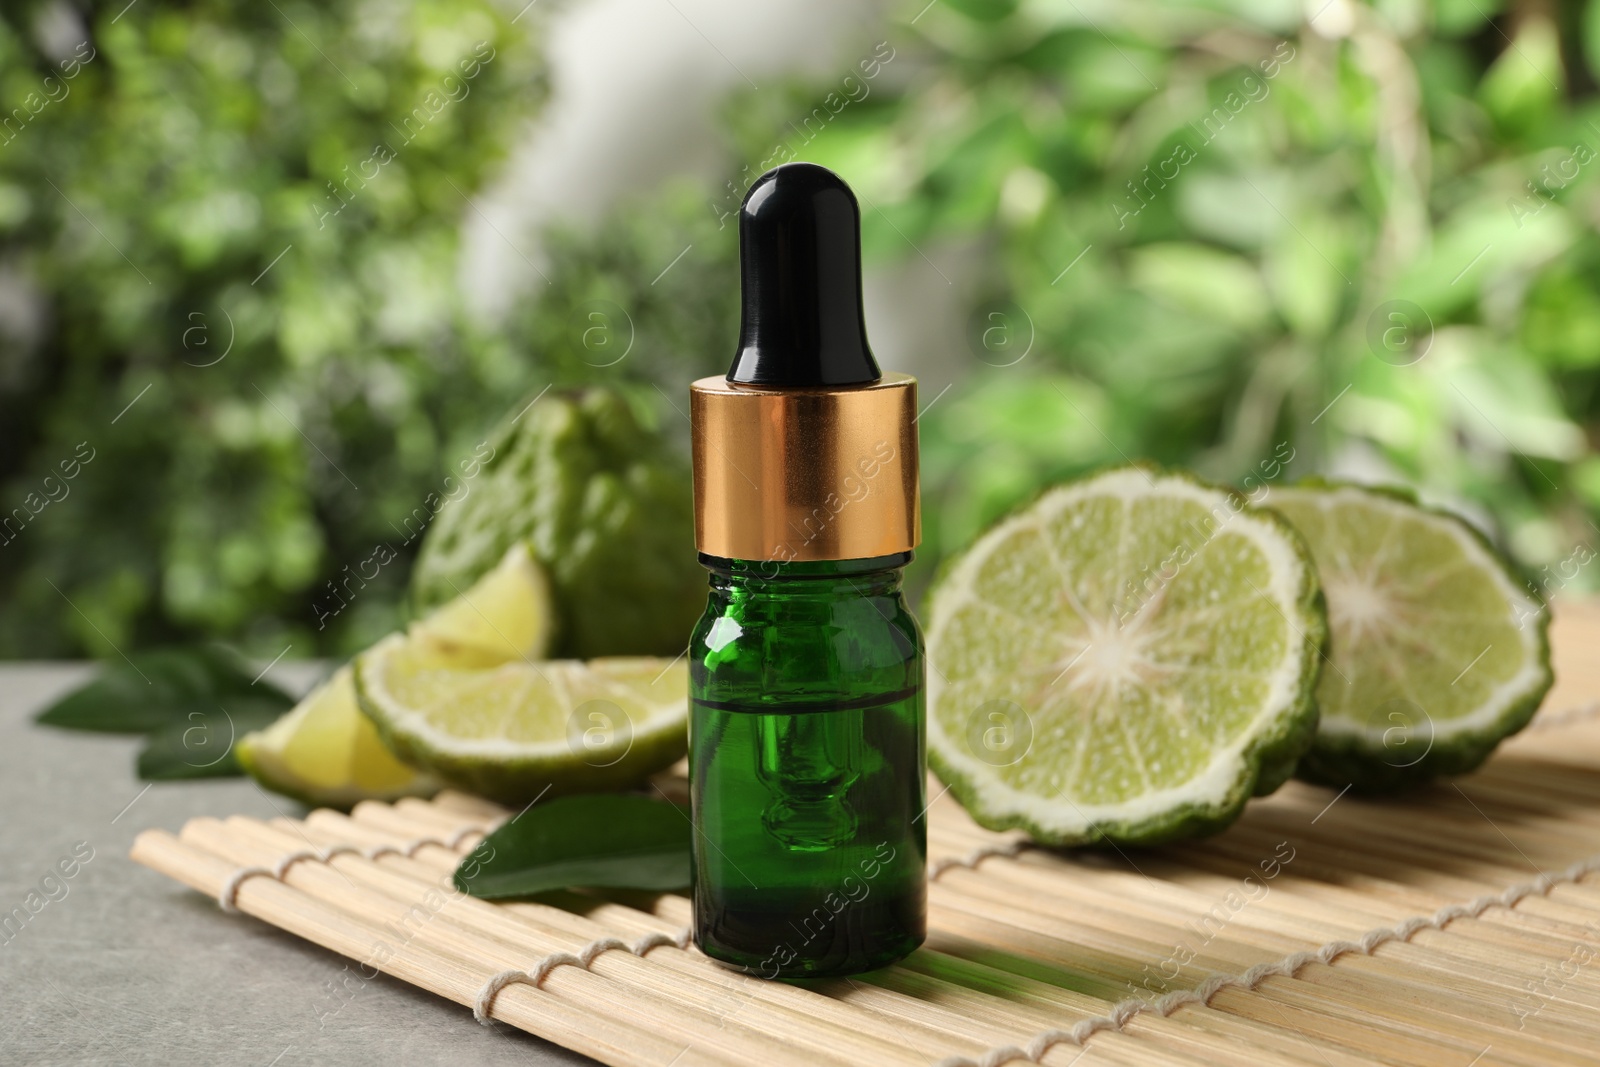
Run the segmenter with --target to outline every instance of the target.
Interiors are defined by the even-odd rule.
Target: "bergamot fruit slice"
[[[440,788],[438,780],[399,761],[384,747],[374,726],[358,709],[351,669],[346,665],[266,729],[243,735],[235,750],[242,768],[265,787],[310,805],[348,809],[366,798],[388,801],[407,796],[429,796]]]
[[[493,666],[422,635],[393,635],[358,658],[356,669],[360,705],[392,749],[406,760],[463,789],[510,804],[526,803],[543,794],[608,790],[635,785],[684,756],[687,736],[687,665],[680,659],[633,657],[550,661],[512,660]]]
[[[374,724],[360,712],[351,668],[346,665],[265,730],[245,735],[236,747],[239,763],[263,786],[309,804],[348,809],[363,799],[389,800],[412,795],[430,795],[440,787],[439,780],[400,761],[386,749]],[[550,595],[544,573],[525,543],[513,544],[498,564],[454,599],[412,627],[413,636],[464,664],[494,665],[510,659],[543,655],[549,646],[551,627]]]
[[[1286,779],[1315,733],[1314,691],[1326,628],[1316,573],[1303,542],[1279,516],[1247,507],[1239,494],[1180,475],[1129,466],[1057,487],[992,528],[945,570],[932,595],[928,616],[930,763],[976,820],[991,829],[1021,827],[1046,844],[1154,843],[1216,831],[1231,823],[1249,797],[1271,791]]]
[[[1394,789],[1441,774],[1459,774],[1477,767],[1502,739],[1525,726],[1551,684],[1547,609],[1478,533],[1454,515],[1421,507],[1407,492],[1317,482],[1275,489],[1268,502],[1297,528],[1311,548],[1323,581],[1330,624],[1329,658],[1316,693],[1321,718],[1314,746],[1296,773],[1307,780],[1371,793]]]
[[[552,599],[547,576],[526,542],[518,541],[511,545],[498,564],[469,587],[458,589],[452,599],[412,625],[410,633],[425,637],[463,655],[473,654],[490,666],[510,659],[541,658],[549,649],[552,636]]]

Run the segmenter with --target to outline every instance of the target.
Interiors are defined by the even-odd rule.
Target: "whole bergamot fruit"
[[[624,396],[610,389],[595,388],[565,393],[550,392],[519,404],[487,439],[492,453],[456,500],[442,504],[425,535],[412,576],[412,602],[419,614],[458,596],[498,563],[513,542],[528,539],[551,581],[556,617],[552,656],[586,658],[613,655],[674,655],[681,651],[705,603],[706,576],[696,559],[692,523],[691,482],[687,464],[664,437],[642,425]]]

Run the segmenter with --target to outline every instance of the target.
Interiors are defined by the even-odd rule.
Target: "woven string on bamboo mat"
[[[133,858],[237,910],[470,1008],[483,1023],[506,1022],[609,1064],[678,1067],[734,1064],[983,1067],[1011,1064],[1154,1067],[1212,1064],[1452,1067],[1594,1065],[1600,1045],[1600,879],[1584,877],[1600,869],[1600,640],[1600,609],[1584,605],[1559,610],[1554,636],[1559,684],[1532,725],[1475,774],[1381,801],[1295,784],[1253,804],[1231,830],[1206,840],[1137,851],[1065,855],[977,827],[947,795],[929,807],[930,931],[926,945],[899,965],[852,978],[788,984],[739,975],[701,956],[688,940],[689,902],[679,895],[549,893],[536,901],[489,904],[451,889],[452,869],[507,812],[464,794],[312,812],[303,819],[194,818],[177,835],[150,829],[136,839]]]

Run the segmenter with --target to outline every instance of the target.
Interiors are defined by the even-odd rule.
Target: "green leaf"
[[[525,896],[568,887],[621,888],[660,891],[679,889],[689,886],[691,829],[687,814],[672,804],[632,795],[591,794],[562,797],[531,807],[489,835],[457,868],[453,882],[465,893],[488,899]]]
[[[151,734],[137,761],[137,773],[145,781],[181,780],[238,776],[244,773],[234,757],[237,739],[249,732],[265,728],[279,717],[280,710],[257,704],[226,708],[220,706],[207,711],[195,710]]]
[[[190,713],[212,714],[224,705],[236,716],[258,713],[276,715],[294,704],[293,698],[269,682],[253,680],[234,655],[214,646],[158,650],[135,654],[121,662],[107,663],[93,680],[64,697],[36,716],[36,722],[61,728],[114,733],[147,733],[171,726],[187,728]]]

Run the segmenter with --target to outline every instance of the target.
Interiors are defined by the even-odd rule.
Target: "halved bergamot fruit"
[[[1441,774],[1459,774],[1477,767],[1503,738],[1524,727],[1551,684],[1546,608],[1477,532],[1455,515],[1422,507],[1405,491],[1313,482],[1274,490],[1268,502],[1298,529],[1311,548],[1324,584],[1330,626],[1329,659],[1317,688],[1320,722],[1315,743],[1296,773],[1307,780],[1371,793],[1394,789]]]
[[[396,635],[383,641],[357,660],[358,692],[362,708],[396,754],[460,788],[510,804],[526,803],[544,794],[609,790],[635,785],[684,756],[687,732],[687,668],[683,661],[652,657],[613,657],[587,661],[518,659],[491,666],[421,635]]]
[[[1239,494],[1177,474],[1130,466],[1057,487],[992,528],[945,570],[932,595],[928,616],[930,762],[976,820],[991,829],[1021,827],[1046,844],[1154,843],[1217,831],[1234,820],[1249,797],[1276,789],[1311,742],[1316,720],[1312,699],[1326,628],[1317,577],[1304,543],[1279,516],[1250,508]]]
[[[348,809],[363,799],[392,800],[403,796],[430,795],[440,787],[439,780],[400,761],[386,749],[374,724],[359,710],[352,669],[346,665],[265,730],[244,735],[237,747],[238,762],[262,785],[308,804]],[[517,543],[506,552],[499,564],[456,598],[413,626],[412,633],[464,663],[498,664],[510,658],[542,656],[548,646],[551,632],[549,587],[542,570],[525,544]]]

